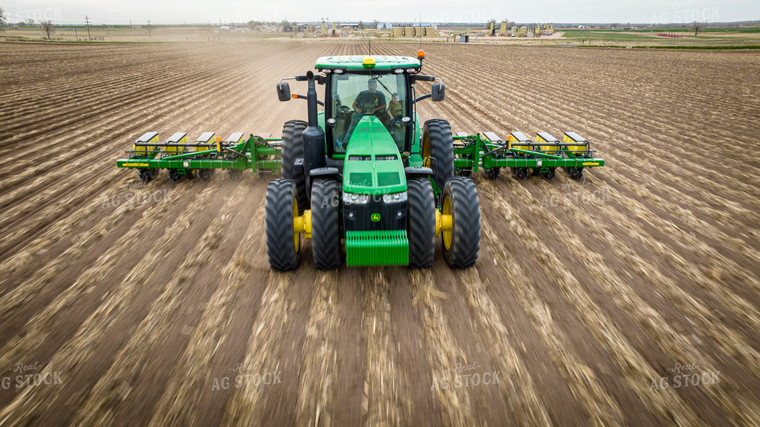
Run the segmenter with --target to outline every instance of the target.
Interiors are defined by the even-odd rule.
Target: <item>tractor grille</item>
[[[377,230],[375,231],[347,231],[345,248],[346,252],[346,262],[348,266],[398,265],[408,265],[409,259],[409,250],[406,230]]]

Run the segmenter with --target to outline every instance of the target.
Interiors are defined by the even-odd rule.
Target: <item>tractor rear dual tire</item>
[[[282,137],[281,166],[282,177],[293,180],[296,184],[298,197],[299,209],[299,215],[303,214],[303,210],[308,206],[306,183],[303,167],[295,164],[297,158],[304,159],[303,141],[302,134],[308,125],[307,122],[300,120],[291,120],[284,123]]]
[[[267,252],[271,269],[278,271],[288,271],[296,269],[300,263],[301,243],[300,233],[296,234],[294,230],[294,220],[298,211],[296,185],[294,181],[289,179],[276,179],[269,183],[266,196],[266,232]]]
[[[340,268],[342,262],[339,207],[340,201],[340,183],[330,179],[316,179],[313,183],[311,197],[311,215],[312,245],[315,267],[319,270],[331,270]]]
[[[434,172],[434,182],[439,189],[442,189],[447,181],[454,176],[454,159],[453,138],[450,125],[446,120],[438,119],[432,119],[425,122],[423,128],[423,135],[421,147],[421,151],[423,159],[431,158],[430,165]]]
[[[407,232],[409,248],[409,266],[413,268],[431,268],[435,255],[436,223],[436,211],[434,193],[430,181],[426,178],[408,180],[408,201]]]
[[[442,232],[442,243],[444,259],[451,268],[465,268],[473,266],[478,258],[481,228],[481,215],[477,190],[473,181],[469,178],[455,177],[448,181],[444,188],[442,196],[442,214],[450,214],[452,218],[452,230],[448,232]]]

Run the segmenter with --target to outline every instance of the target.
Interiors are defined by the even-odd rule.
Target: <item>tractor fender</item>
[[[405,174],[408,178],[417,177],[424,177],[431,176],[433,173],[432,169],[427,167],[408,167],[403,170],[405,170]]]
[[[323,167],[319,168],[311,169],[310,176],[313,177],[322,177],[339,176],[339,172],[338,168],[332,167]]]

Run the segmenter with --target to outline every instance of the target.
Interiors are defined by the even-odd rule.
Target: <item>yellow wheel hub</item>
[[[305,210],[303,216],[298,216],[298,205],[297,200],[294,200],[293,207],[293,220],[294,242],[295,251],[298,252],[300,248],[300,241],[301,233],[303,233],[305,238],[310,239],[312,230],[311,225],[311,210]]]
[[[442,212],[436,210],[436,235],[442,235],[444,248],[448,251],[451,246],[451,242],[453,234],[453,221],[450,197],[445,197],[443,201]]]

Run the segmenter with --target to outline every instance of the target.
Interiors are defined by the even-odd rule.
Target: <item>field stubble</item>
[[[305,72],[319,55],[364,53],[365,45],[327,42],[265,42],[245,44],[98,46],[1,44],[0,126],[8,130],[2,137],[0,244],[0,369],[10,374],[20,364],[37,365],[35,373],[61,373],[63,383],[0,388],[0,423],[117,423],[126,419],[146,423],[243,423],[253,419],[275,424],[555,424],[760,423],[759,272],[760,190],[756,178],[760,163],[749,154],[760,128],[760,83],[754,75],[760,56],[750,52],[663,52],[429,44],[425,70],[447,82],[447,101],[419,105],[422,116],[449,119],[455,131],[578,132],[590,139],[608,166],[590,171],[580,184],[559,173],[556,181],[476,178],[483,214],[482,255],[473,270],[450,271],[439,257],[430,272],[391,268],[314,272],[307,243],[299,271],[285,275],[269,272],[262,232],[267,176],[246,175],[237,183],[218,173],[213,181],[170,183],[164,174],[146,187],[139,186],[136,174],[115,168],[114,161],[142,131],[201,133],[210,129],[222,136],[234,131],[279,133],[284,120],[305,117],[305,104],[276,102],[273,89],[278,78]],[[685,365],[692,374],[719,373],[712,383],[676,388],[674,380]],[[276,377],[280,383],[233,382],[219,388],[219,379],[241,374]],[[374,53],[411,54],[417,44],[373,44]],[[164,196],[110,202],[157,191]],[[494,372],[499,381],[470,383]]]

